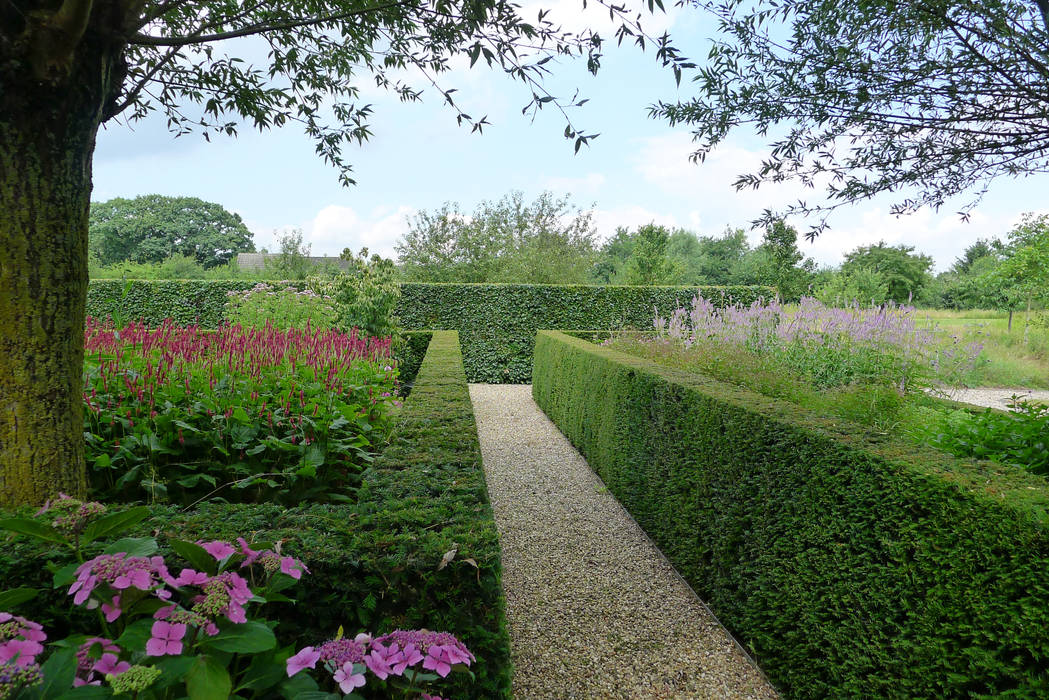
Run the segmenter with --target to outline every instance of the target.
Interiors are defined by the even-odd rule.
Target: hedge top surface
[[[545,341],[564,343],[600,359],[622,365],[632,370],[658,376],[667,382],[688,388],[740,409],[756,411],[815,436],[833,440],[849,448],[871,454],[888,462],[896,468],[950,483],[978,498],[988,500],[1026,515],[1037,526],[1049,529],[1049,484],[1046,479],[1017,468],[1008,467],[989,461],[958,458],[935,449],[917,445],[897,436],[872,434],[869,430],[845,420],[831,420],[805,407],[762,395],[745,388],[716,380],[703,375],[664,366],[652,361],[598,345],[560,331],[539,331],[537,344]]]

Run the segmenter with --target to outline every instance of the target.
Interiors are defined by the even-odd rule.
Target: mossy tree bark
[[[0,507],[39,503],[59,492],[82,497],[86,490],[82,413],[83,329],[87,282],[87,227],[90,198],[92,154],[104,107],[120,82],[120,48],[86,34],[92,3],[67,0],[52,12],[23,13],[21,17],[0,12]]]

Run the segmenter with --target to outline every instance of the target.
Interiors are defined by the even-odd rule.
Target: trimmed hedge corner
[[[404,328],[411,330],[431,329],[458,330],[462,344],[463,360],[469,381],[493,383],[528,383],[531,379],[533,346],[537,329],[589,329],[610,330],[651,328],[655,309],[666,315],[701,293],[719,305],[734,303],[748,305],[760,297],[771,298],[775,291],[768,287],[745,286],[705,287],[492,284],[428,284],[410,283],[401,285],[401,298],[395,312]],[[198,323],[208,329],[220,325],[228,292],[252,287],[255,281],[92,280],[89,286],[87,309],[90,315],[101,317],[120,312],[125,320],[141,320],[154,325],[169,316],[181,323]]]
[[[541,332],[536,343],[533,394],[538,404],[580,450],[607,485],[728,628],[749,647],[772,682],[790,697],[1049,697],[1049,486],[1044,479],[991,463],[961,460],[893,438],[874,441],[806,410],[694,374],[677,371],[556,332]]]
[[[454,632],[476,654],[475,681],[456,673],[441,685],[443,695],[476,699],[509,698],[511,672],[501,579],[500,549],[481,464],[480,450],[456,333],[436,332],[401,413],[392,443],[367,472],[356,505],[309,505],[291,509],[270,505],[202,504],[189,513],[158,506],[137,535],[158,534],[187,539],[232,539],[239,535],[283,543],[283,551],[303,559],[313,572],[299,584],[297,605],[272,605],[270,614],[280,621],[279,636],[302,645],[332,637],[339,626],[382,632],[397,628],[426,628]],[[31,585],[45,592],[16,611],[53,629],[57,640],[64,631],[54,626],[54,611],[71,607],[64,590],[53,590],[44,562],[62,563],[69,557],[46,545],[0,532],[0,588]],[[455,550],[455,557],[441,569],[442,557]]]

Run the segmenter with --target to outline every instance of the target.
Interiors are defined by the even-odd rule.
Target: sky
[[[792,183],[739,192],[730,183],[768,153],[764,142],[751,133],[734,134],[700,165],[688,159],[694,149],[689,130],[648,118],[648,107],[657,101],[689,98],[688,80],[677,87],[670,71],[659,66],[651,50],[607,47],[598,76],[590,76],[581,60],[556,59],[547,64],[554,74],[545,84],[554,95],[569,97],[576,90],[590,102],[570,113],[576,128],[601,135],[574,155],[572,143],[564,138],[565,118],[548,108],[533,119],[521,113],[531,93],[501,73],[463,62],[440,79],[443,88],[456,88],[459,105],[475,118],[485,114],[492,125],[477,135],[456,124],[455,115],[432,88],[424,91],[422,103],[406,103],[377,89],[362,75],[362,99],[373,105],[372,139],[345,152],[358,185],[341,187],[336,170],[315,155],[313,142],[295,126],[261,133],[245,127],[236,138],[188,136],[173,139],[162,118],[104,126],[95,152],[93,201],[155,193],[212,200],[239,214],[255,235],[256,247],[274,249],[277,233],[300,227],[314,255],[336,255],[347,247],[395,256],[394,246],[415,213],[456,201],[468,213],[484,200],[497,200],[517,189],[530,201],[547,190],[593,212],[599,238],[607,238],[620,226],[631,228],[651,222],[689,229],[701,235],[718,235],[728,227],[745,227],[753,245],[760,242],[762,231],[749,225],[764,209],[781,207],[800,198],[815,201],[814,192]],[[838,265],[847,251],[880,241],[911,246],[933,257],[936,271],[946,269],[975,239],[1004,235],[1026,211],[1040,211],[1049,175],[996,181],[966,222],[956,213],[965,201],[899,218],[890,214],[891,199],[874,199],[834,213],[829,228],[813,244],[799,239],[801,251],[822,265]],[[705,55],[714,28],[702,10],[675,8],[644,20],[649,32],[668,30],[682,53],[697,60]],[[584,11],[580,0],[525,3],[522,12],[531,19],[540,6],[552,9],[551,16],[568,28],[594,27],[607,36],[607,14],[592,6]],[[803,221],[791,221],[800,231],[806,228]]]

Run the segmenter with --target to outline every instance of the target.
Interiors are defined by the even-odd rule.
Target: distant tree
[[[776,220],[766,227],[762,243],[759,247],[766,255],[766,265],[761,272],[758,283],[775,287],[782,299],[789,301],[797,301],[807,289],[815,264],[810,261],[803,265],[804,257],[797,245],[797,231],[782,220]]]
[[[285,280],[301,280],[306,278],[309,274],[317,272],[310,259],[312,246],[304,241],[304,234],[301,228],[295,228],[275,233],[279,250],[275,258],[266,258],[265,263],[268,276],[275,276]]]
[[[685,284],[699,284],[722,285],[731,283],[733,270],[749,250],[745,230],[728,228],[719,236],[698,236],[694,233],[683,229],[678,229],[672,232],[668,244],[667,253],[674,263],[681,270],[678,282]]]
[[[617,227],[615,233],[601,247],[595,264],[591,273],[593,280],[599,284],[612,284],[621,276],[625,274],[626,264],[632,254],[637,239],[626,227]]]
[[[956,274],[967,274],[971,272],[975,263],[984,258],[1001,256],[1004,252],[1005,245],[998,239],[980,239],[967,247],[962,255],[956,259],[949,271]]]
[[[395,247],[405,280],[424,282],[506,282],[529,283],[581,283],[587,281],[596,256],[596,232],[593,227],[591,211],[584,211],[571,204],[568,196],[557,198],[545,191],[531,203],[525,203],[522,192],[513,192],[496,202],[482,202],[470,216],[463,214],[458,204],[446,203],[439,211],[418,213]]]
[[[838,270],[822,276],[822,280],[815,290],[815,296],[825,304],[842,307],[856,303],[862,306],[882,304],[889,300],[889,283],[884,274],[869,268],[857,267]]]
[[[670,235],[666,227],[649,224],[638,228],[632,252],[626,266],[625,283],[633,285],[657,285],[673,283],[678,273],[677,267],[667,253]]]
[[[154,194],[140,196],[133,199],[116,198],[103,202],[92,203],[89,221],[89,248],[100,263],[106,265],[127,261],[135,263],[158,263],[173,256],[193,257],[204,269],[226,264],[240,252],[254,252],[253,234],[244,224],[240,216],[227,210],[218,204],[190,197],[172,197]]]
[[[1030,312],[1034,304],[1049,304],[1049,215],[1023,214],[1021,221],[1007,234],[1008,242],[1003,259],[987,276],[988,281],[999,284],[1014,304],[1019,303],[1026,307],[1029,322]]]
[[[922,254],[916,254],[913,246],[888,246],[884,241],[873,245],[860,247],[846,254],[841,271],[851,273],[864,269],[879,273],[885,280],[888,286],[887,299],[901,304],[911,302],[930,278],[929,271],[933,263],[932,257]]]

